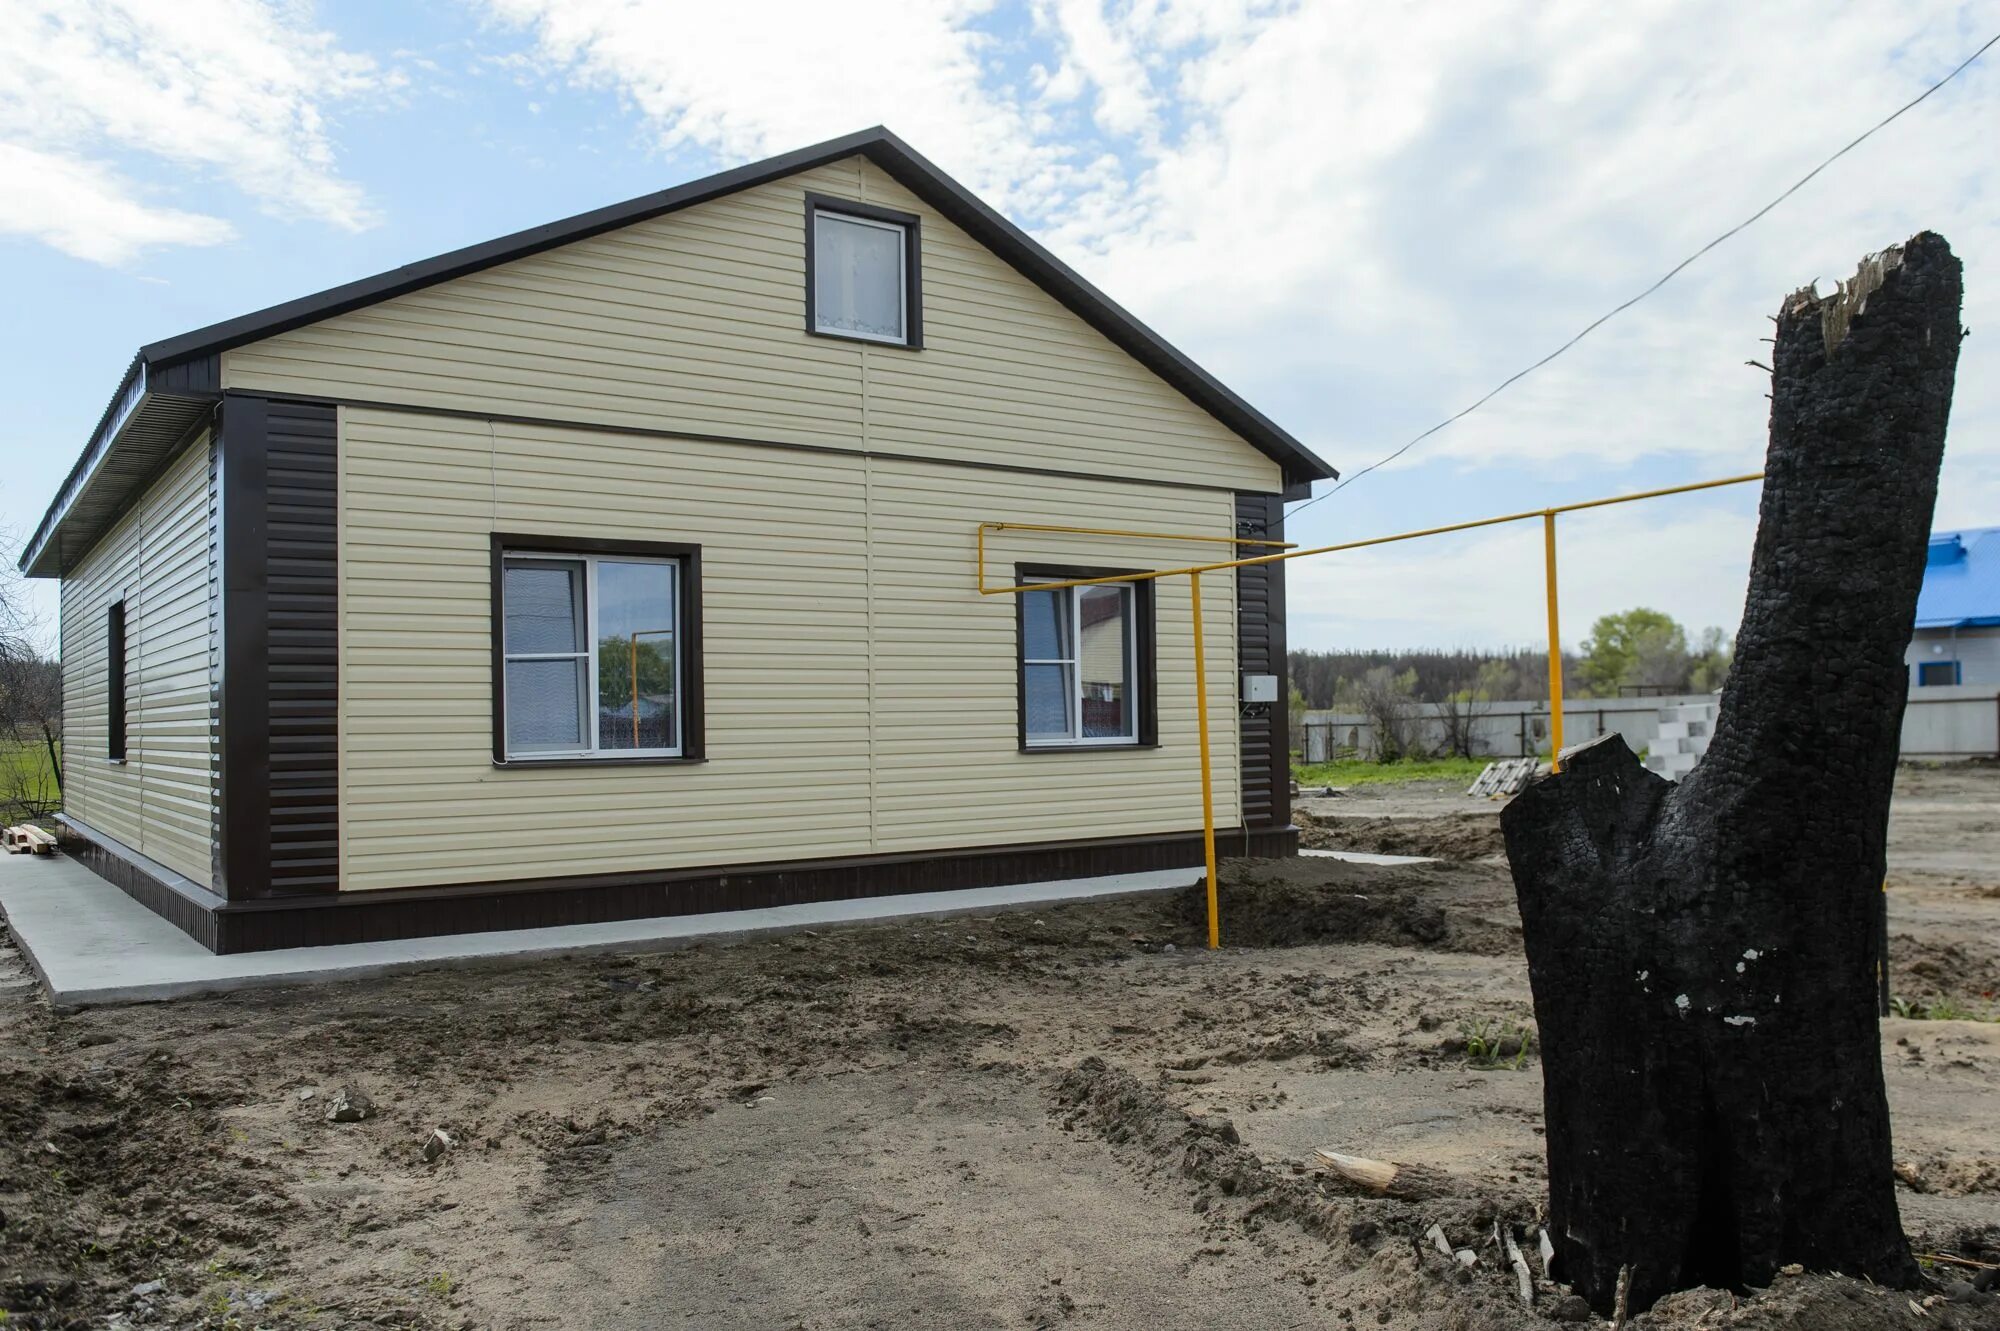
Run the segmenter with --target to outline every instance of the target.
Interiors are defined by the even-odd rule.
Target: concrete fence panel
[[[1909,759],[1940,760],[1975,757],[2000,757],[2000,692],[1990,684],[1912,688],[1902,730],[1902,756]],[[1641,698],[1574,699],[1565,704],[1565,743],[1573,746],[1616,731],[1636,754],[1648,751],[1660,737],[1663,713],[1682,707],[1714,704],[1715,694],[1691,694]],[[1475,756],[1498,758],[1548,753],[1550,712],[1545,700],[1514,700],[1477,704],[1472,728]],[[1377,754],[1374,728],[1364,714],[1311,709],[1295,742],[1306,762],[1326,762],[1349,756],[1372,758]],[[1443,708],[1436,704],[1413,704],[1412,713],[1418,744],[1430,751],[1442,750],[1444,740]]]

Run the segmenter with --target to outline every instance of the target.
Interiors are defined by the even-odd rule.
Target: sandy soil
[[[1434,780],[1418,782],[1367,784],[1344,788],[1332,796],[1320,793],[1325,787],[1309,787],[1294,803],[1294,818],[1301,830],[1302,846],[1401,855],[1433,855],[1456,860],[1504,859],[1504,846],[1498,819],[1504,800],[1466,798],[1464,791],[1469,781]]]
[[[1543,1195],[1539,1081],[1512,894],[1502,863],[1475,859],[1385,869],[1321,859],[1233,864],[1225,882],[1226,949],[1200,948],[1201,902],[1190,893],[1002,915],[840,930],[659,956],[581,959],[112,1010],[51,1012],[10,948],[0,948],[0,1299],[12,1326],[596,1328],[1311,1327],[1454,1331],[1538,1327],[1565,1310],[1555,1288],[1522,1311],[1492,1243],[1493,1223],[1532,1227]],[[1899,993],[1981,1009],[2000,972],[2000,769],[1906,772],[1892,828],[1891,912]],[[1895,1018],[1883,1027],[1907,1227],[1921,1250],[2000,1259],[2000,1024]],[[2000,1327],[2000,1298],[1921,1302],[1845,1280],[1803,1276],[1749,1297],[1693,1290],[1634,1320],[1633,1327]],[[1423,789],[1307,805],[1323,822],[1400,822],[1414,849],[1472,854],[1496,807]],[[1421,1204],[1357,1196],[1311,1164],[1317,1145],[1423,1163],[1447,1176],[1441,1196]],[[1471,1272],[1415,1241],[1433,1220],[1479,1257]],[[365,1120],[330,1123],[326,1110],[343,1086],[373,1100]],[[454,1144],[429,1161],[423,1143],[439,1127]]]

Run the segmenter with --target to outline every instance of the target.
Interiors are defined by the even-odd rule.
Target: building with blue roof
[[[2000,526],[1933,533],[1929,544],[1925,574],[1916,609],[1915,632],[1906,656],[1912,689],[1948,685],[2000,684]]]

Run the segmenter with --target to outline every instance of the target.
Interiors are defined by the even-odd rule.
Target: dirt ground
[[[9,947],[0,947],[0,1304],[11,1327],[834,1328],[1390,1328],[1395,1331],[1507,1331],[1574,1314],[1553,1287],[1523,1311],[1492,1237],[1495,1220],[1526,1236],[1544,1196],[1538,1071],[1517,919],[1488,804],[1424,786],[1301,802],[1315,841],[1459,856],[1434,864],[1373,867],[1320,858],[1232,864],[1223,892],[1227,948],[1206,951],[1196,893],[829,931],[645,957],[573,959],[109,1010],[52,1012]],[[1898,993],[1923,1010],[1991,1012],[2000,963],[2000,768],[1905,771],[1892,823],[1892,943]],[[1920,1251],[2000,1261],[2000,1023],[1897,1017],[1883,1025],[1905,1223]],[[1752,1296],[1692,1290],[1631,1321],[1634,1328],[2000,1327],[2000,1296],[1972,1295],[1941,1266],[1937,1292],[1913,1298],[1838,1278],[1788,1277]],[[1442,1196],[1421,1204],[1357,1196],[1312,1164],[1315,1146],[1424,1164],[1449,1176]],[[1419,1241],[1432,1221],[1478,1259],[1469,1271]],[[373,1101],[365,1119],[328,1121],[342,1087]],[[424,1143],[440,1127],[453,1143],[427,1161]]]

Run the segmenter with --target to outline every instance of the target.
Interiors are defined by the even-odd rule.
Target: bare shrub
[[[1477,722],[1490,711],[1490,695],[1480,688],[1468,687],[1450,691],[1436,704],[1440,735],[1440,752],[1442,756],[1472,758],[1479,755],[1483,746],[1477,734]]]
[[[1399,674],[1380,666],[1367,670],[1360,678],[1341,680],[1336,696],[1336,706],[1344,711],[1357,712],[1367,717],[1373,736],[1373,758],[1380,763],[1425,756],[1414,690],[1416,680],[1413,670]]]
[[[41,651],[34,640],[35,623],[25,607],[12,553],[0,542],[0,818],[7,822],[48,817],[61,808],[60,748],[62,725],[62,694],[60,665]]]

